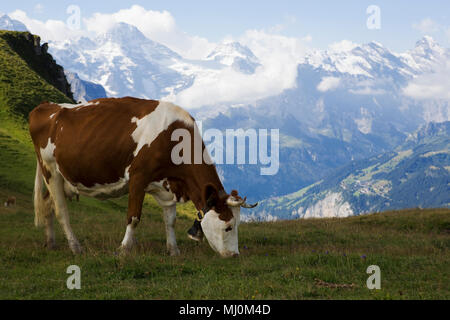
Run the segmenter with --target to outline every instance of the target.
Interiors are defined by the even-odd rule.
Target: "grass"
[[[340,219],[319,219],[242,224],[240,230],[240,257],[235,259],[222,259],[205,243],[197,244],[187,238],[185,233],[191,224],[191,219],[182,214],[177,221],[176,232],[181,255],[173,258],[166,254],[164,225],[160,210],[153,201],[148,200],[144,209],[142,221],[138,228],[138,246],[128,257],[117,256],[117,248],[125,232],[126,198],[91,205],[93,200],[84,198],[78,203],[70,203],[72,225],[85,250],[81,256],[72,255],[61,231],[57,227],[57,250],[49,251],[43,247],[44,237],[43,230],[34,228],[31,198],[21,197],[16,208],[0,208],[0,299],[450,299],[450,263],[450,217],[448,209],[423,210],[409,210]],[[82,290],[68,290],[66,268],[73,263],[81,268]],[[369,290],[366,286],[368,265],[378,265],[381,269],[381,290]]]

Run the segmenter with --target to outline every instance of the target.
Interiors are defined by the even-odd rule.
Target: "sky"
[[[90,19],[95,13],[110,14],[138,5],[149,11],[165,13],[180,32],[212,42],[217,42],[227,38],[238,38],[250,30],[260,30],[285,36],[308,40],[311,46],[320,49],[325,49],[329,44],[343,40],[348,40],[358,43],[377,41],[396,52],[402,52],[412,48],[417,40],[425,34],[429,34],[443,46],[450,47],[450,0],[410,1],[405,0],[387,1],[376,0],[318,1],[280,0],[275,1],[255,0],[236,0],[218,1],[204,0],[182,1],[161,0],[141,1],[134,0],[84,1],[14,0],[0,3],[0,12],[10,14],[19,10],[25,12],[28,18],[45,22],[52,20],[66,21],[70,15],[66,12],[70,5],[77,5],[80,9],[83,30],[85,19]],[[372,5],[379,7],[379,28],[367,28],[367,21],[372,15],[367,13],[367,8]]]

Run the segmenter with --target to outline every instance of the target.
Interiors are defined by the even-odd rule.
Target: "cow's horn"
[[[245,198],[243,199],[239,198],[241,199],[234,200],[236,199],[233,197],[229,197],[226,202],[227,204],[228,205],[232,207],[238,207],[242,205],[244,202],[245,204]]]
[[[257,202],[254,204],[248,204],[245,202],[241,204],[241,207],[248,208],[253,208],[257,206],[258,204],[258,202]]]

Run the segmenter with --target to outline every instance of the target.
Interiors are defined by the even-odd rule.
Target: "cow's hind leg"
[[[135,230],[140,220],[142,210],[142,206],[145,194],[144,188],[143,184],[136,179],[130,179],[129,192],[129,198],[127,220],[127,225],[125,235],[119,249],[124,253],[128,252],[132,249],[136,242],[135,237]]]
[[[180,253],[179,248],[178,250],[176,239],[175,232],[174,228],[176,220],[176,204],[173,204],[175,205],[164,207],[163,208],[163,214],[165,223],[166,235],[167,249],[170,255],[173,256],[179,255]]]
[[[81,253],[81,247],[77,239],[74,234],[70,225],[68,208],[65,197],[63,179],[60,174],[55,174],[51,176],[48,184],[48,188],[52,198],[54,202],[55,213],[57,218],[63,229],[69,244],[69,246],[74,254],[77,254]],[[46,222],[50,222],[48,219]]]
[[[45,216],[45,220],[44,222],[45,226],[46,240],[46,245],[45,243],[46,248],[51,250],[55,248],[55,241],[54,222],[54,214],[53,207],[50,211],[50,213]]]

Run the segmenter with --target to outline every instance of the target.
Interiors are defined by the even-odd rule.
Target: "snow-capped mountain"
[[[105,33],[99,35],[93,39],[85,37],[74,40],[68,40],[61,42],[50,42],[50,51],[58,63],[62,64],[67,70],[75,72],[85,79],[102,85],[109,96],[134,96],[143,98],[158,99],[169,96],[173,96],[179,92],[191,86],[195,80],[204,77],[213,77],[222,69],[231,67],[242,73],[252,73],[258,65],[258,61],[251,51],[247,48],[235,43],[220,46],[204,60],[187,60],[167,47],[148,38],[135,27],[125,23],[117,23]]]
[[[426,72],[432,72],[436,64],[441,62],[441,61],[449,58],[450,53],[445,49],[440,46],[431,36],[425,36],[417,42],[414,49],[402,54],[399,54],[399,57],[413,70],[415,74]]]
[[[155,98],[167,95],[174,91],[182,89],[190,85],[193,79],[167,67],[182,59],[179,55],[164,46],[146,38],[136,27],[123,23],[118,23],[105,33],[98,36],[94,39],[83,37],[76,40],[67,40],[63,42],[49,42],[49,51],[55,58],[57,62],[63,65],[65,69],[77,73],[82,78],[102,85],[109,96],[135,96],[145,98]]]
[[[254,55],[252,51],[238,42],[226,42],[220,44],[207,56],[206,60],[213,60],[218,62],[224,65],[231,67],[237,71],[242,72],[248,74],[253,74],[255,70],[260,64],[258,58]]]
[[[0,30],[19,31],[23,32],[27,30],[26,26],[21,22],[17,20],[11,19],[8,15],[0,13]]]

